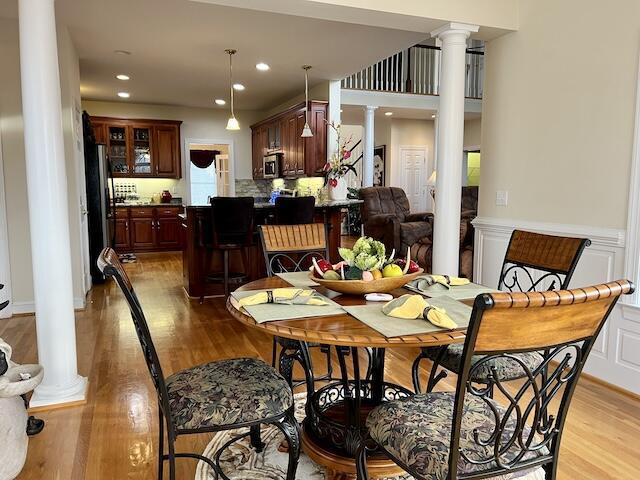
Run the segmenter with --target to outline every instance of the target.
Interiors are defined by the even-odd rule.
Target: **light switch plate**
[[[496,191],[496,200],[495,202],[496,206],[507,206],[508,202],[508,191],[507,191],[500,190]]]

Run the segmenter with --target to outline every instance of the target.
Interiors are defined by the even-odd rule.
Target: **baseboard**
[[[30,301],[26,302],[11,302],[7,308],[9,314],[8,317],[13,316],[31,315],[35,313],[35,305],[34,301]],[[86,297],[74,297],[74,311],[83,311],[86,307]]]

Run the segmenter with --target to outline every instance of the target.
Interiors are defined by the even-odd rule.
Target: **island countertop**
[[[180,215],[183,244],[183,277],[185,290],[190,297],[221,295],[224,291],[220,284],[206,282],[207,275],[213,271],[221,271],[221,256],[211,249],[211,210],[209,205],[187,205],[184,214]],[[314,221],[327,225],[329,255],[332,262],[337,262],[340,243],[342,212],[346,207],[362,204],[362,200],[349,199],[334,201],[316,201]],[[232,271],[246,271],[250,281],[266,276],[264,257],[258,236],[256,234],[253,244],[247,250],[248,265],[242,265],[242,257],[239,251],[230,252],[230,267]],[[274,204],[257,201],[254,205],[254,225],[270,224],[274,222]]]

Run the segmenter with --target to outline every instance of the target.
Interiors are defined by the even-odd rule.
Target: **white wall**
[[[82,107],[91,115],[123,118],[152,119],[181,120],[181,153],[184,158],[184,139],[213,140],[223,143],[233,143],[235,168],[235,179],[242,179],[252,178],[251,157],[251,132],[250,125],[258,120],[262,113],[253,111],[236,111],[236,116],[242,128],[238,131],[229,131],[225,129],[229,114],[227,108],[199,108],[159,105],[138,104],[126,102],[107,102],[83,100]],[[185,196],[186,191],[184,177],[176,185],[176,192]],[[186,171],[186,163],[187,159],[183,158],[183,177]]]
[[[481,118],[476,119],[468,120],[464,122],[464,148],[477,147],[481,145]]]
[[[13,313],[34,311],[33,298],[33,284],[29,228],[21,96],[18,30],[17,20],[0,19],[0,95],[0,134],[2,138],[2,159],[4,166],[4,182],[6,201],[9,253],[9,260],[11,271],[10,283]],[[80,198],[83,186],[78,177],[78,163],[83,157],[82,134],[77,129],[76,108],[79,104],[79,76],[77,55],[66,28],[58,26],[59,61],[63,118],[63,130],[68,182],[69,218],[71,245],[74,302],[76,307],[84,307],[83,268],[80,230]]]

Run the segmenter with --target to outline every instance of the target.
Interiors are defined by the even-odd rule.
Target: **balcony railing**
[[[439,47],[423,45],[417,45],[391,56],[352,75],[342,80],[342,87],[346,89],[364,90],[432,95],[438,95],[439,89],[440,51]],[[484,63],[484,52],[476,47],[467,49],[466,58],[466,68],[465,97],[482,99],[483,89]]]

